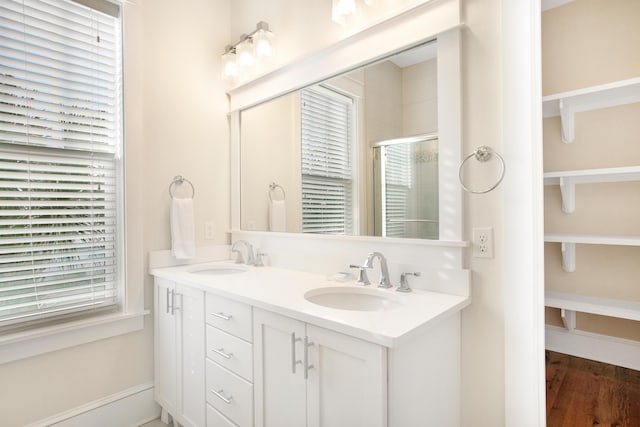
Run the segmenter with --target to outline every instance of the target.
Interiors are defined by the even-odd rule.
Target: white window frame
[[[47,324],[18,332],[11,332],[0,336],[0,364],[103,339],[143,329],[144,325],[144,316],[150,312],[144,309],[143,286],[142,277],[136,277],[141,283],[133,288],[128,288],[126,280],[131,278],[133,273],[142,273],[141,268],[131,272],[126,264],[127,246],[137,246],[139,242],[134,238],[135,242],[125,241],[125,230],[129,215],[125,211],[125,195],[124,176],[126,172],[125,162],[121,160],[119,166],[121,170],[117,179],[118,191],[117,213],[119,228],[117,236],[118,258],[118,288],[119,310],[106,314],[90,316],[53,324]],[[108,9],[120,8],[120,33],[124,32],[123,4],[110,0],[102,0]],[[70,0],[84,5],[97,3],[84,0]],[[124,135],[124,130],[121,125],[121,131]],[[139,221],[138,214],[134,215]],[[124,57],[124,45],[122,51]]]

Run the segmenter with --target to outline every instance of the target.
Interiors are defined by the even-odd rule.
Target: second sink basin
[[[335,287],[319,288],[311,290],[305,293],[304,298],[308,301],[315,304],[331,308],[346,310],[363,311],[373,311],[393,309],[401,306],[401,304],[392,294],[372,288],[364,288],[348,287]]]
[[[226,275],[243,273],[249,270],[243,266],[235,265],[210,265],[206,266],[199,266],[188,271],[193,274],[212,275]]]

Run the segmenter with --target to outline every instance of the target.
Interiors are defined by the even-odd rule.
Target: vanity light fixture
[[[256,67],[262,66],[265,60],[269,57],[273,55],[274,45],[273,47],[274,35],[269,29],[268,22],[260,21],[252,33],[241,35],[240,40],[232,45],[227,45],[222,56],[222,78],[230,87],[239,80],[247,78],[257,72]]]
[[[374,6],[376,0],[333,0],[332,3],[332,20],[337,23],[344,25],[357,14],[358,10],[358,6],[357,5],[358,1],[362,2],[367,6]]]

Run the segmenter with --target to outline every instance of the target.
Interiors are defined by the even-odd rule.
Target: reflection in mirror
[[[386,59],[242,111],[240,116],[241,226],[243,230],[275,231],[438,239],[438,162],[437,65],[435,41],[398,54]]]
[[[387,237],[402,237],[438,239],[439,234],[438,207],[438,140],[436,134],[380,141],[373,146],[374,154],[373,178],[374,182],[374,199],[375,235]]]

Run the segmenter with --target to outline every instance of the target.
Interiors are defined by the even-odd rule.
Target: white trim
[[[295,233],[262,231],[250,231],[237,229],[231,231],[234,241],[238,238],[265,237],[263,238],[274,237],[294,239],[333,241],[337,243],[352,242],[377,243],[384,245],[388,244],[413,245],[437,247],[466,248],[470,246],[470,241],[444,240],[414,239],[410,238],[381,238],[377,236],[354,236]]]
[[[640,342],[636,341],[578,330],[569,331],[558,326],[546,325],[546,349],[579,357],[602,362],[635,370],[640,370]]]
[[[58,427],[105,426],[138,426],[160,417],[160,408],[155,402],[153,397],[154,383],[150,382],[142,384],[85,404],[30,424],[24,427],[44,427],[53,426]]]
[[[501,4],[502,16],[502,73],[503,85],[502,108],[503,138],[502,144],[507,171],[503,186],[504,226],[504,301],[505,389],[505,426],[544,427],[546,418],[544,347],[544,298],[543,203],[541,82],[541,25],[540,0],[521,2],[503,0]]]
[[[166,250],[150,251],[148,254],[148,271],[151,272],[154,268],[159,268],[193,264],[215,261],[221,261],[230,259],[230,245],[211,245],[213,246],[196,247],[196,254],[194,258],[190,259],[177,259],[172,255],[170,250]]]
[[[99,340],[144,329],[144,316],[150,313],[148,309],[142,312],[128,313],[120,313],[102,316],[97,316],[73,322],[67,322],[57,325],[7,335],[0,337],[0,364],[22,359],[33,356]]]

